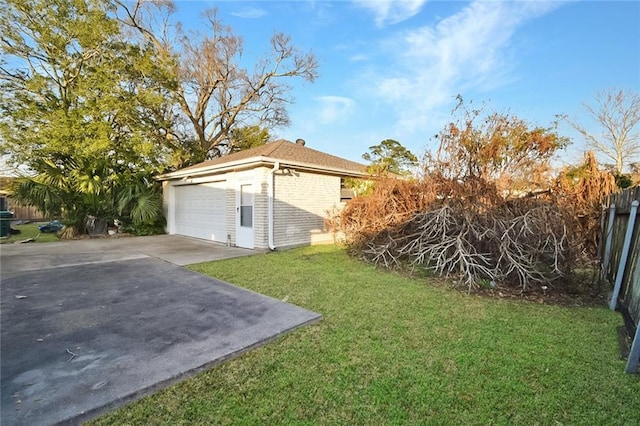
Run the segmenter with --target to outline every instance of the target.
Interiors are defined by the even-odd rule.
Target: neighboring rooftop
[[[246,150],[241,151],[181,169],[175,172],[166,174],[160,177],[170,177],[175,174],[183,175],[187,172],[197,172],[207,170],[214,170],[232,164],[236,164],[249,163],[259,161],[283,162],[298,165],[314,166],[319,169],[324,169],[332,171],[342,171],[357,174],[365,173],[366,166],[362,164],[306,147],[303,141],[299,139],[296,143],[281,139],[270,143]]]

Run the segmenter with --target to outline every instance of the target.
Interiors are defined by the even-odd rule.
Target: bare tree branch
[[[191,125],[194,136],[198,142],[199,152],[192,152],[190,162],[196,162],[208,157],[220,155],[219,145],[224,145],[232,128],[242,123],[246,123],[270,128],[289,124],[289,119],[285,105],[290,102],[290,88],[284,81],[293,78],[301,78],[312,83],[317,75],[318,62],[312,53],[302,53],[292,45],[291,37],[277,32],[272,38],[270,52],[258,62],[252,74],[239,66],[243,53],[243,40],[222,23],[214,9],[205,11],[206,31],[184,34],[178,25],[175,29],[176,41],[169,42],[167,26],[169,19],[163,19],[160,29],[153,27],[151,20],[155,15],[143,10],[147,7],[156,7],[155,13],[171,14],[173,3],[139,0],[132,6],[121,0],[114,0],[121,10],[120,22],[136,31],[144,39],[150,41],[163,56],[174,59],[172,71],[179,83],[171,92],[175,103]]]
[[[596,93],[593,104],[584,103],[584,108],[593,121],[600,127],[601,133],[597,134],[588,127],[566,117],[565,118],[585,139],[587,144],[613,161],[617,175],[623,174],[625,167],[632,163],[640,153],[640,132],[634,131],[640,121],[640,93],[615,89],[609,89],[604,91]]]

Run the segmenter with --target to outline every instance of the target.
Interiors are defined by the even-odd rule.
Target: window
[[[253,195],[251,192],[251,184],[240,185],[240,226],[245,227],[252,227],[253,211]]]

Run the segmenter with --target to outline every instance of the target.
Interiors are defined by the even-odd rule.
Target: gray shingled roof
[[[362,164],[342,158],[309,148],[301,144],[294,143],[282,139],[267,144],[200,163],[180,170],[177,172],[197,171],[201,169],[214,169],[218,166],[222,167],[227,164],[258,157],[263,157],[264,159],[289,163],[314,166],[320,169],[334,170],[341,170],[357,174],[364,173],[366,166]]]

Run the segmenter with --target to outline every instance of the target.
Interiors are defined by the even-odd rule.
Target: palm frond
[[[146,186],[141,181],[122,187],[118,193],[117,201],[118,213],[121,215],[129,215],[135,225],[144,224],[152,224],[162,217],[162,197],[157,186]]]

